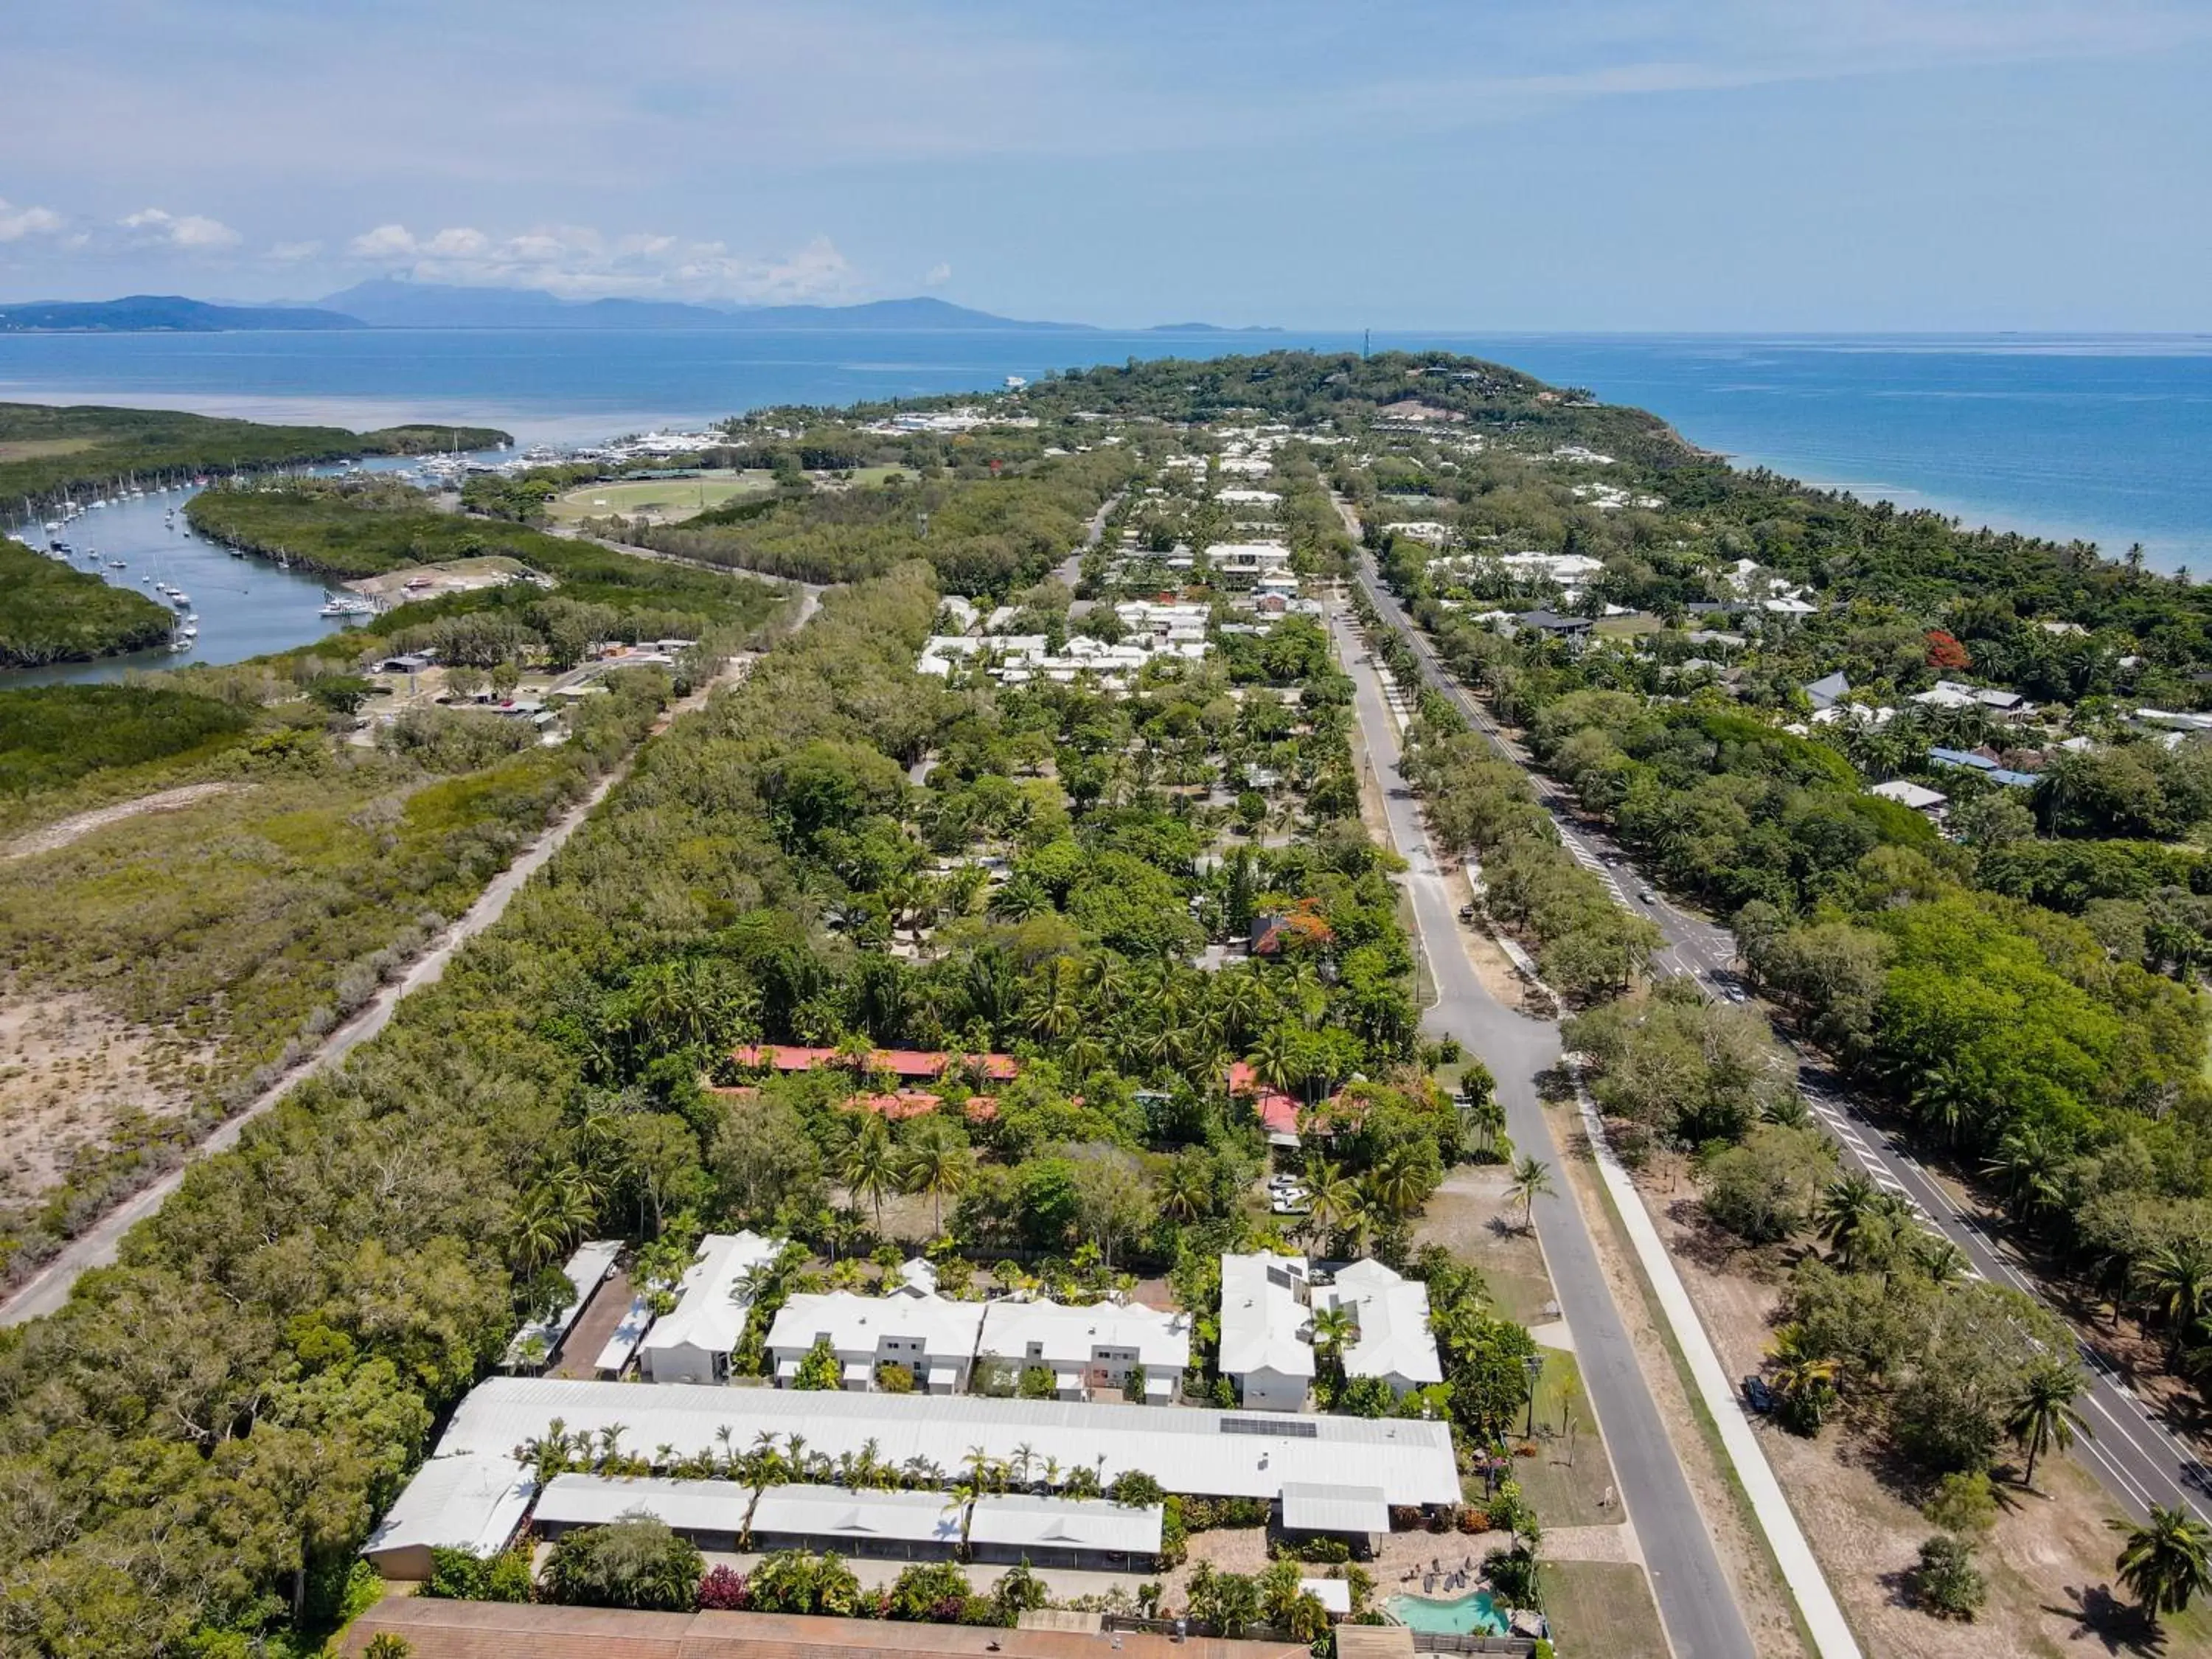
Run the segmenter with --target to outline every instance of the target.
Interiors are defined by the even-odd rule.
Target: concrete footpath
[[[1686,1364],[1692,1381],[1717,1428],[1723,1444],[1821,1659],[1859,1659],[1861,1650],[1791,1510],[1726,1372],[1631,1176],[1613,1151],[1596,1108],[1581,1083],[1577,1069],[1576,1094],[1601,1176]]]

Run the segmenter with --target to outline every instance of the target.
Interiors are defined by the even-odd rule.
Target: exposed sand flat
[[[240,786],[224,781],[184,786],[75,815],[46,826],[0,847],[0,861],[7,861],[57,850],[103,827],[144,813],[179,810],[210,798],[231,792]]]

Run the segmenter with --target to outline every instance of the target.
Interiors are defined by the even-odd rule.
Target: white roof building
[[[1416,540],[1433,547],[1441,548],[1449,544],[1455,533],[1452,526],[1439,521],[1409,520],[1392,523],[1383,527],[1390,533]]]
[[[1057,1397],[1065,1400],[1088,1400],[1094,1387],[1111,1386],[1150,1402],[1173,1401],[1190,1358],[1190,1318],[1185,1314],[1158,1310],[1139,1304],[1107,1302],[1081,1306],[1063,1305],[1048,1299],[1030,1301],[1001,1300],[986,1304],[977,1351],[978,1358],[997,1358],[1023,1366],[1042,1364],[1054,1370]]]
[[[1361,1259],[1338,1271],[1332,1285],[1315,1286],[1310,1292],[1313,1307],[1344,1309],[1352,1316],[1355,1331],[1340,1357],[1346,1376],[1382,1377],[1399,1396],[1443,1381],[1443,1372],[1430,1322],[1429,1298],[1425,1283],[1407,1279],[1381,1262]]]
[[[434,1548],[459,1549],[484,1559],[501,1552],[521,1521],[537,1486],[534,1478],[513,1457],[511,1448],[434,1456],[422,1467],[363,1546],[362,1555],[387,1578],[421,1580],[430,1577]]]
[[[905,1287],[886,1297],[876,1297],[843,1291],[791,1296],[778,1314],[766,1340],[779,1387],[789,1387],[807,1352],[825,1338],[840,1361],[845,1389],[863,1392],[874,1389],[879,1366],[899,1364],[913,1371],[915,1385],[934,1394],[958,1393],[966,1388],[985,1311],[981,1304],[957,1302]]]
[[[1931,690],[1915,695],[1911,701],[1927,706],[1954,708],[1978,706],[2002,714],[2021,711],[2027,705],[2021,693],[1973,685],[1946,679],[1939,679]]]
[[[809,1449],[834,1459],[874,1443],[875,1456],[896,1467],[921,1458],[954,1475],[970,1446],[1007,1463],[1026,1445],[1034,1468],[1052,1458],[1064,1469],[1089,1466],[1106,1485],[1127,1471],[1150,1473],[1168,1492],[1207,1497],[1279,1498],[1286,1483],[1376,1487],[1389,1504],[1424,1505],[1460,1502],[1460,1484],[1449,1430],[1443,1421],[1328,1416],[1290,1419],[1263,1413],[952,1396],[810,1392],[753,1388],[645,1389],[625,1383],[497,1376],[477,1387],[458,1408],[440,1445],[440,1458],[480,1453],[506,1458],[560,1418],[571,1433],[621,1426],[625,1444],[636,1449],[666,1446],[675,1460],[751,1444],[760,1433],[804,1435]]]
[[[1304,1258],[1258,1253],[1223,1255],[1218,1369],[1238,1386],[1240,1398],[1248,1408],[1292,1412],[1302,1409],[1316,1367],[1311,1343],[1311,1318],[1306,1298],[1310,1282]]]
[[[630,1364],[653,1322],[650,1299],[641,1291],[633,1296],[631,1303],[595,1360],[595,1371],[600,1377],[618,1378]]]
[[[574,1290],[574,1298],[562,1310],[544,1318],[526,1322],[511,1341],[501,1363],[509,1369],[537,1369],[550,1362],[586,1302],[613,1267],[620,1249],[620,1241],[590,1241],[579,1247],[562,1270]]]
[[[787,1484],[755,1490],[738,1481],[562,1474],[549,1483],[537,1503],[533,1522],[550,1536],[640,1513],[652,1516],[702,1548],[732,1552],[750,1532],[751,1549],[764,1552],[789,1547],[830,1548],[848,1556],[941,1559],[956,1553],[965,1532],[977,1561],[1096,1565],[1109,1570],[1149,1569],[1160,1551],[1164,1506],[1125,1506],[1102,1499],[1079,1500],[1017,1492],[952,1502],[943,1491],[856,1489],[825,1485]]]
[[[1944,793],[1906,780],[1889,780],[1873,787],[1868,793],[1899,803],[1915,811],[1929,811],[1944,805],[1948,798]]]
[[[708,1235],[702,1242],[699,1256],[680,1281],[677,1307],[656,1321],[640,1345],[641,1376],[655,1382],[723,1382],[729,1378],[729,1358],[744,1331],[751,1300],[744,1287],[748,1279],[775,1261],[783,1243],[744,1231],[734,1235]]]
[[[960,1542],[963,1510],[939,1491],[857,1491],[827,1486],[787,1485],[764,1488],[752,1508],[750,1527],[756,1547],[769,1550],[806,1545],[835,1547],[841,1553],[905,1556],[950,1554]]]
[[[1159,1555],[1164,1522],[1164,1505],[1124,1505],[1109,1502],[1010,1493],[979,1497],[974,1501],[969,1520],[969,1540],[977,1562],[1011,1564],[1026,1559],[1062,1565],[1129,1570]]]
[[[574,1528],[606,1524],[635,1512],[653,1516],[696,1543],[710,1539],[721,1548],[734,1549],[754,1499],[752,1488],[735,1481],[646,1477],[616,1478],[570,1472],[556,1476],[539,1494],[533,1513],[533,1527],[553,1538]]]

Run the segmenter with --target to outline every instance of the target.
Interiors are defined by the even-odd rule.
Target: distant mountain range
[[[135,295],[104,301],[40,301],[0,307],[0,332],[94,331],[99,332],[343,330],[367,327],[363,320],[331,310],[299,307],[216,305],[179,296]]]
[[[64,331],[216,331],[229,330],[288,330],[491,328],[736,331],[769,330],[1097,331],[1086,325],[1012,319],[926,296],[844,306],[733,307],[611,298],[577,302],[536,290],[432,284],[382,278],[360,283],[310,303],[263,306],[217,305],[177,296],[134,296],[106,301],[43,301],[0,307],[0,333]],[[1270,333],[1276,330],[1224,330],[1205,324],[1180,324],[1143,331]]]

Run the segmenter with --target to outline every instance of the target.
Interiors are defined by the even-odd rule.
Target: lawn
[[[1553,1640],[1561,1654],[1615,1659],[1669,1659],[1669,1648],[1643,1569],[1631,1564],[1593,1562],[1546,1562],[1540,1568],[1543,1607],[1552,1626]]]
[[[738,496],[761,493],[770,486],[770,475],[762,471],[744,473],[586,484],[564,493],[549,505],[553,520],[569,525],[593,516],[648,516],[665,520],[678,520],[723,504]]]
[[[1546,1362],[1534,1399],[1535,1455],[1514,1459],[1514,1476],[1547,1526],[1581,1526],[1619,1523],[1626,1517],[1619,1503],[1603,1508],[1599,1502],[1614,1485],[1610,1465],[1571,1352],[1547,1347],[1540,1349]]]

